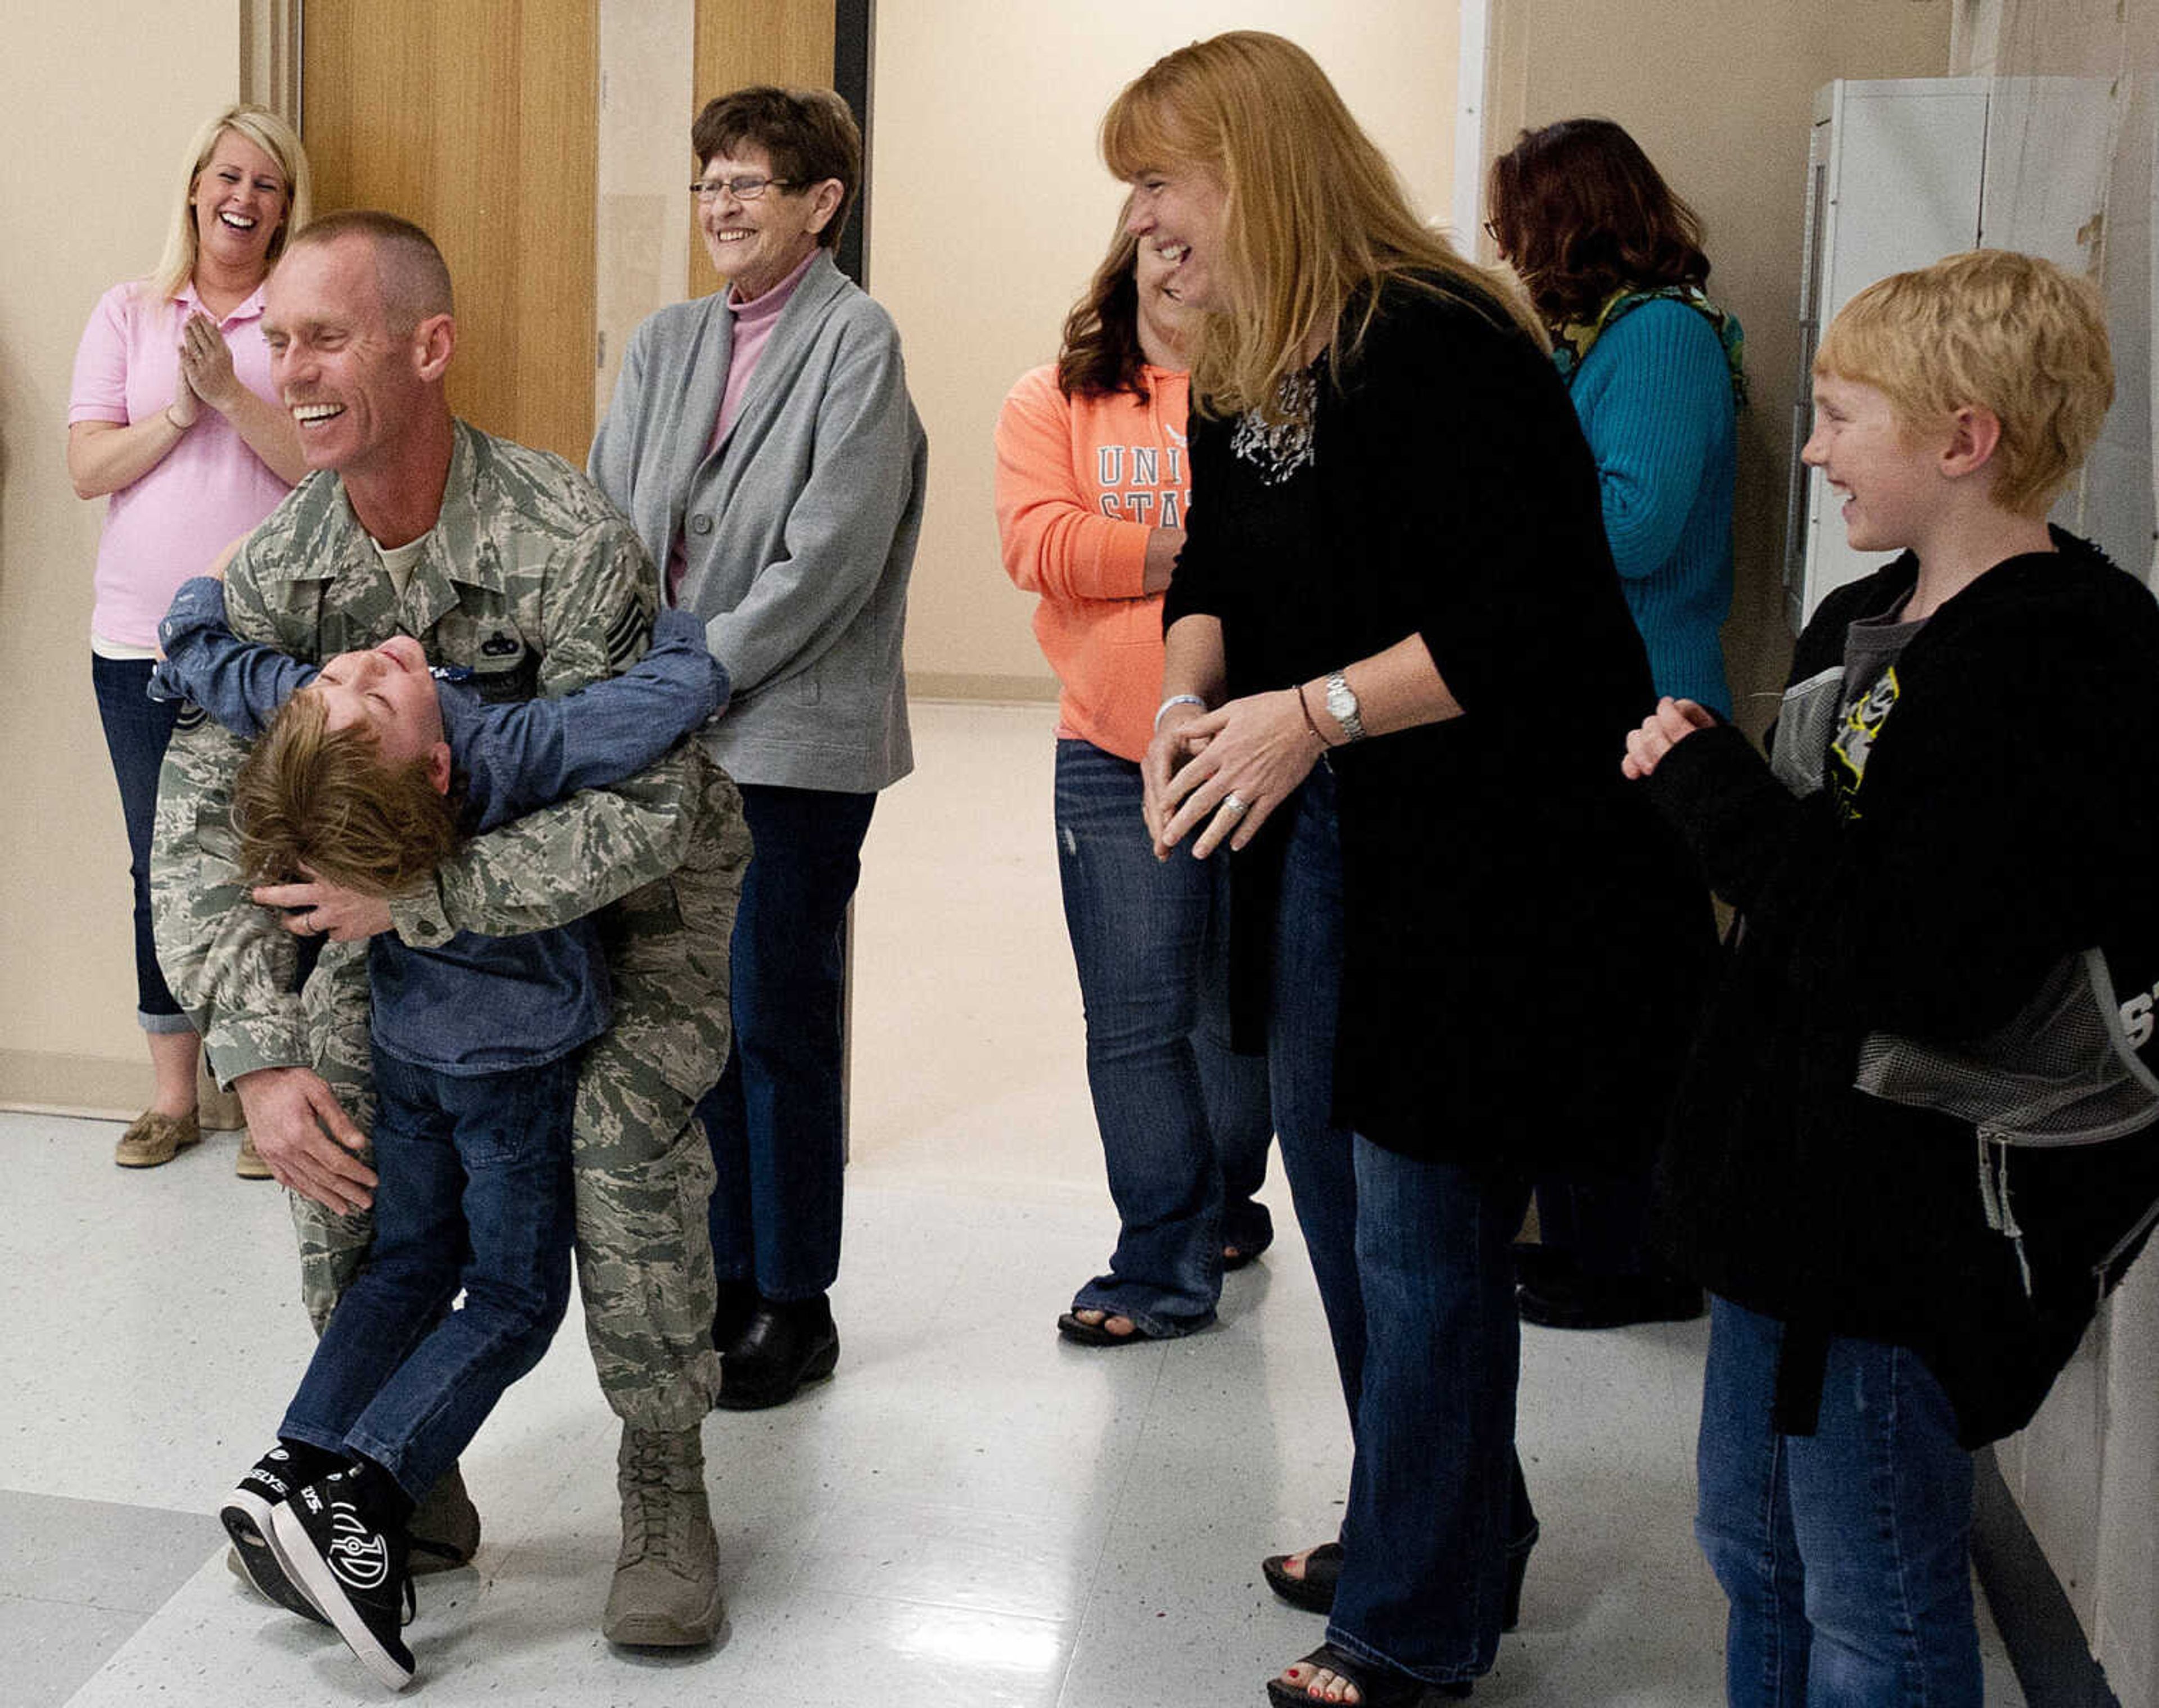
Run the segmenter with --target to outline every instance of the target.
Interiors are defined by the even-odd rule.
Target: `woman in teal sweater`
[[[1527,131],[1490,168],[1489,231],[1523,281],[1553,340],[1554,355],[1598,469],[1603,525],[1628,608],[1648,652],[1657,692],[1732,712],[1718,632],[1731,602],[1736,411],[1745,399],[1740,326],[1704,294],[1709,270],[1698,217],[1670,189],[1633,137],[1611,120],[1584,117]],[[1517,1250],[1524,1319],[1552,1328],[1597,1328],[1700,1315],[1701,1291],[1664,1273],[1645,1251],[1649,1157],[1614,1154],[1599,1171],[1537,1183],[1540,1244]]]
[[[1621,126],[1588,117],[1529,130],[1490,169],[1491,235],[1524,282],[1554,341],[1555,355],[1598,467],[1607,536],[1660,695],[1692,698],[1728,716],[1732,705],[1717,631],[1730,608],[1736,409],[1745,399],[1740,325],[1707,298],[1701,223]]]

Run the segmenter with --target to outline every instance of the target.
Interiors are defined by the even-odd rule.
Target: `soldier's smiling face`
[[[332,468],[349,475],[370,474],[391,463],[396,447],[428,404],[426,347],[419,334],[427,323],[404,329],[393,324],[377,275],[374,243],[356,233],[290,251],[274,271],[266,288],[265,335],[271,349],[273,384],[298,428],[303,453],[310,468]]]

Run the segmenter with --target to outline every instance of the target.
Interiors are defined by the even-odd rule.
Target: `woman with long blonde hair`
[[[306,472],[295,423],[276,398],[261,324],[264,283],[289,236],[309,217],[309,168],[298,135],[275,113],[241,104],[216,112],[199,128],[184,153],[163,253],[148,277],[114,285],[94,309],[77,351],[69,412],[66,466],[79,497],[109,499],[97,558],[91,638],[92,681],[126,818],[131,853],[138,1023],[147,1033],[155,1080],[152,1102],[117,1141],[116,1162],[132,1168],[161,1165],[200,1137],[196,1110],[198,1038],[159,970],[151,932],[148,874],[158,774],[179,707],[146,697],[160,619],[183,580],[203,572],[224,548],[263,520]],[[268,1169],[244,1142],[238,1172],[267,1179]]]
[[[1538,1527],[1513,1453],[1519,1344],[1509,1249],[1535,1171],[1581,1138],[1598,1141],[1658,1121],[1685,1032],[1641,996],[1678,1005],[1708,946],[1707,908],[1665,832],[1621,784],[1618,743],[1654,696],[1602,536],[1595,470],[1537,328],[1504,289],[1416,218],[1390,168],[1308,54],[1280,37],[1240,31],[1173,53],[1121,93],[1103,124],[1105,161],[1133,188],[1131,231],[1175,260],[1174,287],[1204,316],[1192,341],[1193,494],[1186,544],[1168,594],[1162,711],[1143,766],[1146,819],[1163,857],[1235,850],[1235,930],[1261,934],[1238,955],[1245,1017],[1264,1029],[1283,1159],[1322,1294],[1353,1429],[1351,1487],[1338,1543],[1268,1562],[1278,1591],[1332,1614],[1325,1643],[1268,1684],[1275,1700],[1403,1704],[1468,1690],[1492,1664]]]

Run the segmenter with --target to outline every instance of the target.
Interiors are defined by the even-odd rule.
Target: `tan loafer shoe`
[[[173,1117],[147,1110],[126,1128],[116,1146],[114,1162],[122,1167],[151,1167],[171,1162],[180,1149],[199,1143],[201,1131],[194,1113]]]
[[[242,1141],[236,1160],[235,1172],[238,1177],[251,1180],[267,1180],[274,1177],[271,1168],[257,1151],[251,1133],[243,1130]]]

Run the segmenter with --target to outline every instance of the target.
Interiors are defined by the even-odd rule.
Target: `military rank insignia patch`
[[[641,657],[649,631],[646,619],[636,600],[627,601],[615,620],[606,632],[607,656],[610,668],[619,671]]]

